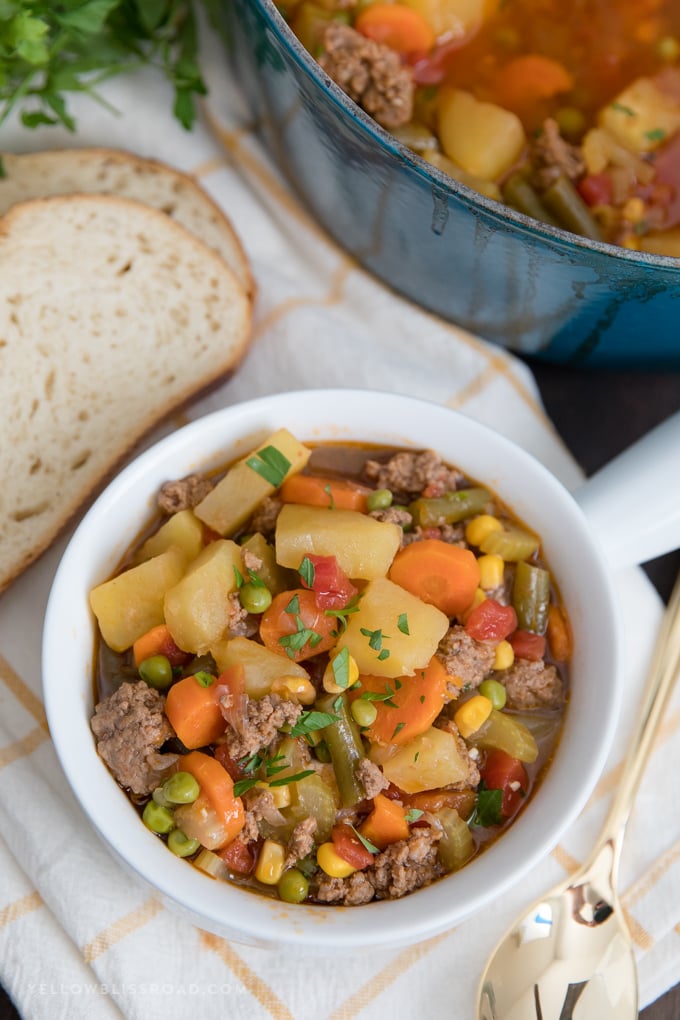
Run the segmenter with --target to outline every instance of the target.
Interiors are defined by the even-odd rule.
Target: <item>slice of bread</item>
[[[2,158],[4,177],[0,177],[0,217],[16,203],[36,198],[76,193],[113,194],[138,200],[170,216],[215,250],[227,263],[250,295],[255,291],[248,260],[239,239],[228,218],[194,178],[158,161],[143,158],[123,150],[100,148],[79,149],[43,151],[21,155],[4,154]]]
[[[215,252],[167,216],[137,201],[110,196],[79,195],[34,200],[15,205],[0,222],[0,474],[0,592],[46,548],[78,509],[96,491],[122,457],[153,426],[192,397],[232,372],[244,353],[250,336],[251,302],[242,284]]]

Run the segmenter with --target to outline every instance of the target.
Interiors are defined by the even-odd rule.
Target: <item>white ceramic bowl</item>
[[[490,904],[549,852],[584,805],[602,769],[611,743],[619,704],[620,670],[616,614],[607,570],[580,506],[542,465],[498,434],[442,406],[379,392],[336,390],[281,394],[234,406],[187,425],[144,453],[122,471],[87,512],[65,552],[54,581],[45,619],[43,654],[43,686],[50,731],[63,769],[90,822],[116,857],[155,890],[170,907],[180,910],[199,926],[237,941],[274,947],[297,946],[318,950],[407,944],[435,935]],[[164,481],[222,465],[242,455],[283,425],[303,440],[360,440],[414,448],[431,447],[472,477],[485,483],[542,536],[546,556],[568,609],[574,633],[571,698],[558,754],[541,786],[513,827],[462,871],[397,901],[377,902],[355,908],[289,905],[207,877],[174,856],[141,823],[138,815],[97,754],[89,721],[93,711],[93,653],[96,627],[88,606],[88,591],[110,575],[153,512],[156,492]]]

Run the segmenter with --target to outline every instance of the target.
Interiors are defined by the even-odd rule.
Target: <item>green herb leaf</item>
[[[411,824],[422,816],[424,812],[421,810],[416,808],[412,808],[405,814],[405,819],[408,824]]]
[[[295,595],[289,602],[285,607],[284,612],[293,615],[299,614],[299,596]]]
[[[339,653],[332,659],[332,669],[335,682],[340,688],[347,689],[350,685],[350,659],[348,647],[343,647]]]
[[[405,722],[402,721],[397,724],[392,734],[391,740],[393,740],[405,726]]]
[[[348,625],[348,621],[347,617],[359,610],[359,595],[352,598],[344,607],[337,609],[326,609],[323,615],[336,617],[340,623],[340,632],[344,631]]]
[[[234,783],[233,790],[234,797],[239,797],[257,785],[260,780],[253,778],[248,778],[246,779],[238,780]]]
[[[357,830],[351,823],[349,827],[350,827],[361,843],[370,853],[376,855],[380,853],[379,847],[377,847]]]
[[[478,791],[475,810],[470,820],[470,825],[481,827],[493,826],[502,824],[502,807],[503,791],[499,789],[487,789],[482,782]]]
[[[329,499],[329,509],[335,509],[335,502],[330,485],[326,484],[324,487],[323,491],[328,495]]]
[[[662,128],[656,128],[645,132],[645,138],[651,141],[661,141],[666,138],[666,131]]]
[[[270,780],[268,785],[271,787],[278,787],[290,784],[291,783],[296,782],[316,773],[314,769],[308,769],[293,775]]]
[[[212,685],[215,681],[215,677],[206,671],[201,670],[195,673],[194,676],[197,682],[201,687],[206,688]]]
[[[636,112],[631,108],[625,105],[615,101],[611,103],[611,108],[616,111],[630,117],[636,116]]]
[[[313,587],[315,576],[315,568],[313,563],[308,556],[305,556],[302,561],[298,569],[300,576],[307,587],[311,589]]]
[[[243,576],[239,570],[235,565],[233,568],[235,579],[237,589],[239,589],[243,586],[244,582]]]
[[[406,613],[401,613],[398,619],[398,630],[402,633],[406,635],[410,634],[408,623],[408,618]]]
[[[274,488],[278,488],[282,483],[291,466],[291,462],[274,446],[267,446],[257,452],[246,460],[246,465],[269,482]]]
[[[302,712],[297,721],[290,731],[290,735],[294,737],[303,736],[314,731],[323,729],[332,724],[338,721],[339,716],[334,714],[315,710],[311,710]]]

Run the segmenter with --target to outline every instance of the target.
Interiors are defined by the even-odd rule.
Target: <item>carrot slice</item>
[[[404,809],[398,802],[391,800],[379,793],[373,799],[373,809],[359,828],[360,834],[382,851],[389,845],[403,839],[407,839],[409,835],[409,827]]]
[[[347,509],[365,513],[367,509],[367,496],[372,490],[348,479],[339,479],[308,475],[296,474],[285,480],[279,491],[279,497],[285,503],[293,503],[321,507]]]
[[[157,655],[165,655],[172,665],[179,665],[187,661],[189,655],[177,646],[166,624],[159,624],[138,638],[133,645],[133,654],[135,666],[139,666],[145,659]]]
[[[354,24],[356,30],[374,41],[385,45],[406,57],[425,56],[435,44],[435,34],[431,26],[417,10],[397,4],[375,3],[368,7],[359,15]]]
[[[366,693],[373,693],[387,699],[373,701],[377,711],[376,719],[364,733],[370,741],[380,744],[405,744],[428,729],[440,713],[447,698],[448,675],[441,661],[435,655],[427,667],[419,670],[412,676],[404,676],[394,680],[372,675],[361,675],[360,680],[361,686],[349,691],[349,696],[352,701]]]
[[[548,610],[548,618],[546,635],[552,657],[558,662],[567,662],[571,658],[572,650],[572,641],[568,623],[561,608],[552,602]]]
[[[495,83],[495,90],[498,101],[501,105],[515,112],[525,111],[529,109],[537,102],[571,90],[574,84],[573,76],[559,61],[539,54],[524,54],[511,60],[499,70]]]
[[[176,682],[169,690],[166,699],[165,712],[178,737],[185,747],[192,749],[203,747],[216,741],[226,730],[226,722],[218,702],[218,681],[214,680],[209,686],[203,686],[196,676],[192,675]]]
[[[456,616],[470,606],[480,581],[480,569],[476,558],[470,550],[450,544],[439,539],[425,539],[408,545],[396,555],[389,573],[390,579],[425,602],[434,605],[450,617]]]
[[[227,837],[224,844],[231,842],[242,829],[244,824],[244,810],[241,798],[233,796],[234,784],[230,775],[216,759],[200,751],[192,751],[180,758],[178,766],[180,770],[188,772],[197,780],[201,790],[200,797],[205,799],[208,804],[215,812],[225,829]]]

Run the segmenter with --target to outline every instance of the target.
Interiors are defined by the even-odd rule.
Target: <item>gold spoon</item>
[[[588,859],[579,869],[534,904],[502,937],[483,972],[478,999],[477,1020],[633,1020],[638,1016],[638,980],[632,943],[617,892],[618,868],[624,833],[637,789],[669,695],[680,667],[680,580],[678,576],[662,622],[636,728],[620,779],[602,830]]]

